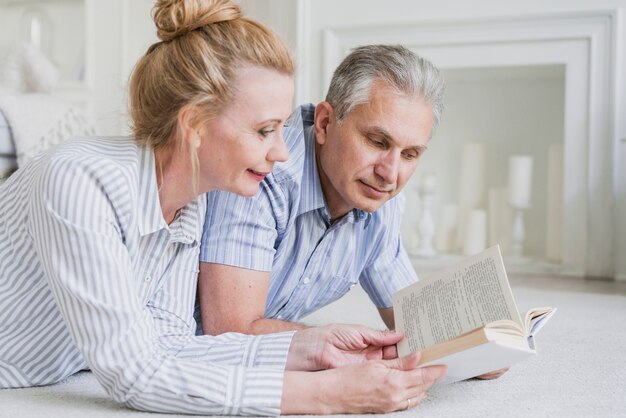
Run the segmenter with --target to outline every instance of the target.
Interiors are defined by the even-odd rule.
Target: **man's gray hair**
[[[433,115],[433,133],[439,124],[443,109],[444,81],[441,73],[432,63],[400,45],[368,45],[355,48],[341,63],[334,72],[327,95],[326,99],[334,108],[337,122],[341,123],[356,105],[370,102],[370,94],[372,86],[375,81],[381,81],[397,92],[409,96],[418,96],[432,105]]]

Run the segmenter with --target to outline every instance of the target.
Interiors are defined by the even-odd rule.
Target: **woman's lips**
[[[250,169],[248,169],[247,172],[258,182],[264,181],[263,180],[269,172],[260,172]]]

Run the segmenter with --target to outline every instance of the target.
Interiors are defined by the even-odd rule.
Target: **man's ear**
[[[314,124],[316,135],[316,142],[321,145],[326,142],[327,131],[330,124],[334,119],[334,111],[332,105],[327,102],[320,102],[316,107],[314,117]]]

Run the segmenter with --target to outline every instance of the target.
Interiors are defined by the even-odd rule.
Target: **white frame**
[[[615,273],[615,246],[613,200],[613,158],[614,144],[618,142],[613,128],[616,85],[616,30],[619,12],[615,10],[524,16],[501,19],[484,19],[370,27],[345,27],[326,29],[323,35],[323,89],[327,88],[334,69],[352,47],[372,43],[400,43],[428,58],[442,68],[559,64],[566,67],[564,141],[565,146],[563,256],[561,273],[580,276],[613,277]],[[309,80],[304,79],[299,84],[310,85]]]

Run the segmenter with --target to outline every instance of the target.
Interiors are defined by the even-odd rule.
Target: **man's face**
[[[387,201],[399,193],[415,170],[419,158],[425,150],[431,134],[433,119],[432,106],[418,97],[410,97],[398,94],[379,84],[373,84],[370,102],[356,106],[338,126],[331,104],[323,102],[318,105],[315,112],[316,150],[319,174],[322,187],[331,219],[336,219],[354,208],[370,212],[377,210]]]

